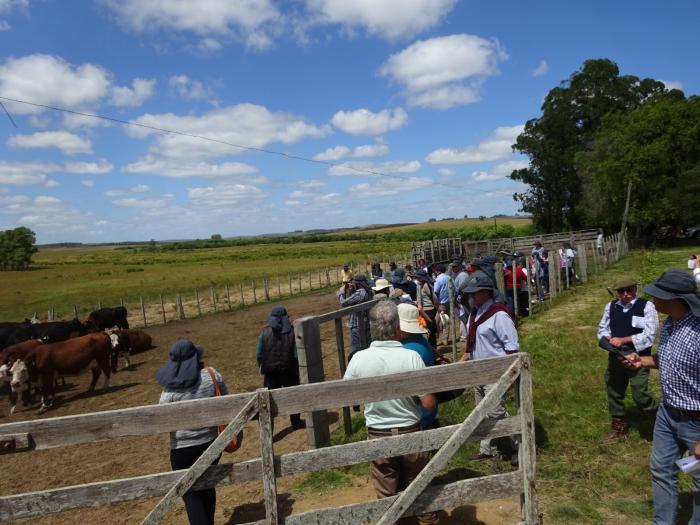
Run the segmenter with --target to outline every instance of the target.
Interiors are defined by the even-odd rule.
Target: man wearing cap
[[[258,340],[256,352],[256,359],[264,378],[264,386],[270,389],[299,385],[299,370],[294,330],[286,310],[282,305],[275,305],[269,315],[267,324],[263,329]],[[305,424],[298,413],[290,415],[290,423],[294,429],[304,428]]]
[[[370,285],[364,274],[359,274],[354,276],[351,283],[346,283],[338,290],[336,294],[342,308],[366,302],[371,300],[373,295]],[[356,352],[365,348],[362,343],[361,332],[361,323],[365,331],[365,340],[368,344],[370,340],[369,331],[369,326],[366,312],[357,312],[350,315],[349,324],[351,340],[351,352],[348,358],[350,360]]]
[[[649,356],[658,330],[658,315],[653,303],[637,296],[637,280],[631,276],[624,276],[608,289],[617,293],[617,298],[606,304],[597,332],[597,340],[603,338],[608,339],[611,345],[618,348],[625,347],[633,349],[638,355]],[[612,419],[611,428],[605,439],[610,440],[618,439],[628,432],[624,400],[628,384],[631,386],[632,396],[637,406],[645,415],[654,416],[658,407],[658,403],[649,392],[648,385],[649,369],[631,370],[623,365],[614,354],[608,353],[608,364],[605,374],[609,412]]]
[[[663,402],[659,407],[656,418],[650,464],[654,510],[654,525],[675,524],[678,502],[677,477],[678,469],[675,463],[686,451],[700,460],[700,296],[692,277],[683,270],[667,270],[654,282],[644,287],[644,292],[651,296],[658,311],[668,315],[663,324],[656,355],[639,356],[636,352],[627,357],[627,365],[636,368],[659,368]],[[689,525],[700,525],[700,472],[696,471],[693,475],[693,511]]]
[[[390,301],[379,301],[369,312],[372,342],[368,349],[358,353],[348,365],[344,379],[371,377],[423,369],[426,365],[418,354],[403,347],[400,341],[401,334],[398,307]],[[421,431],[420,423],[423,410],[428,411],[435,410],[437,405],[434,394],[421,394],[416,398],[409,396],[396,399],[367,403],[364,410],[368,439],[373,439]],[[381,498],[393,496],[407,487],[430,460],[430,455],[427,451],[386,458],[375,459],[370,462],[370,474],[377,496]],[[426,524],[438,523],[437,513],[432,512],[419,515],[419,523]]]
[[[460,361],[477,360],[505,356],[519,351],[519,341],[517,331],[505,305],[494,301],[494,285],[490,278],[482,272],[475,272],[460,292],[463,303],[467,297],[466,308],[471,308],[467,322],[467,339],[466,350]],[[472,460],[482,460],[495,457],[498,452],[497,447],[493,446],[491,440],[482,440],[479,453],[471,457]],[[509,417],[505,407],[505,400],[502,398],[498,406],[488,413],[487,417],[493,421]],[[504,450],[504,454],[513,464],[517,464],[517,452],[518,442],[513,436],[509,436],[510,450]],[[477,404],[485,397],[493,385],[482,385],[475,388],[475,400]]]
[[[404,347],[417,353],[421,358],[426,367],[435,366],[435,359],[433,349],[425,337],[429,331],[421,326],[419,322],[419,311],[416,306],[406,303],[398,304],[398,310],[401,335],[400,339]],[[421,420],[421,429],[437,428],[439,426],[437,422],[437,406],[434,411],[424,411]]]
[[[415,301],[417,296],[417,287],[415,283],[407,278],[404,268],[397,268],[392,275],[392,283],[395,289],[400,289],[410,296],[412,301]]]

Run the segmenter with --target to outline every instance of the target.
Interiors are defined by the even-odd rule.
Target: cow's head
[[[23,392],[28,388],[29,374],[29,370],[25,362],[21,359],[17,359],[10,369],[11,377],[10,385],[13,392]]]
[[[113,373],[117,373],[119,355],[128,354],[128,340],[124,334],[117,333],[110,330],[105,330],[110,340],[111,349],[110,360],[111,369]]]

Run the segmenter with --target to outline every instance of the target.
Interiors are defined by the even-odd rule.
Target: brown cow
[[[9,364],[13,363],[17,359],[23,359],[31,351],[39,345],[43,344],[41,340],[35,339],[32,339],[11,345],[0,351],[0,365]]]
[[[53,397],[55,390],[55,384],[54,380],[57,374],[64,376],[79,375],[90,366],[92,373],[92,379],[88,392],[93,392],[101,372],[105,375],[104,389],[109,386],[110,372],[116,372],[117,353],[113,351],[110,337],[102,331],[71,339],[66,341],[38,346],[24,358],[30,373],[36,369],[42,382],[42,401],[40,411],[45,411],[50,405],[49,399]]]

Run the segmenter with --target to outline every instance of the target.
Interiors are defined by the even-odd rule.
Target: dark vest
[[[295,338],[293,329],[287,333],[275,333],[270,326],[266,326],[262,332],[262,359],[261,372],[264,374],[280,374],[287,373],[297,367],[297,363],[294,356]]]
[[[616,299],[610,303],[610,329],[612,337],[624,337],[638,334],[643,332],[643,328],[636,328],[632,326],[632,316],[644,317],[644,309],[648,300],[641,298],[637,298],[634,305],[625,313],[622,308],[616,306]],[[637,349],[638,353],[648,353],[648,349]]]

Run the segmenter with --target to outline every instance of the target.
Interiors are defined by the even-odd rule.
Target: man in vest
[[[519,341],[516,328],[505,304],[494,301],[494,286],[490,277],[482,272],[475,272],[460,291],[463,304],[466,299],[465,309],[470,313],[466,321],[467,329],[467,341],[466,350],[460,361],[477,360],[505,356],[519,351]],[[505,440],[501,440],[503,454],[513,465],[517,465],[518,442],[512,435]],[[480,452],[470,458],[475,461],[493,458],[498,454],[498,449],[489,439],[480,442]],[[509,416],[505,407],[505,400],[501,399],[499,405],[486,415],[488,419],[499,420]],[[493,385],[482,385],[475,388],[475,400],[477,405],[487,394]]]
[[[612,346],[635,352],[641,356],[649,356],[658,330],[658,315],[653,303],[637,296],[637,280],[633,277],[627,276],[620,279],[608,289],[617,294],[617,298],[606,305],[598,328],[597,337],[607,339]],[[625,367],[614,353],[608,355],[608,366],[605,373],[605,381],[607,386],[608,406],[612,421],[612,427],[606,438],[611,441],[627,434],[628,427],[625,417],[625,409],[624,400],[627,387],[630,383],[634,401],[644,414],[654,417],[659,403],[650,394],[648,388],[649,371],[645,368],[634,370]]]
[[[268,323],[263,329],[258,340],[256,355],[257,362],[264,377],[264,386],[270,389],[299,385],[299,371],[294,330],[286,310],[283,306],[278,305],[273,307],[268,319]],[[301,419],[299,414],[291,414],[290,423],[294,429],[306,428],[305,422]]]

